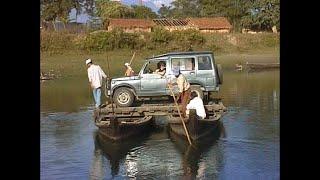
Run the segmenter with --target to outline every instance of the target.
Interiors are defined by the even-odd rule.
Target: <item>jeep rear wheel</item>
[[[195,91],[197,93],[198,97],[201,97],[199,98],[203,99],[203,95],[204,97],[203,92],[201,89],[201,86],[199,85],[191,85],[190,88],[191,92]]]
[[[124,87],[116,89],[114,94],[113,97],[113,101],[118,105],[116,106],[124,107],[128,107],[132,105],[134,100],[134,96],[131,90],[127,88]]]

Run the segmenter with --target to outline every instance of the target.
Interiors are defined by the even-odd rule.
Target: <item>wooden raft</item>
[[[164,116],[171,115],[176,116],[178,115],[178,111],[176,107],[173,103],[170,103],[166,104],[144,104],[140,106],[134,107],[116,107],[115,104],[113,109],[111,105],[112,104],[110,104],[103,108],[97,109],[94,112],[94,119],[97,119],[103,117],[108,119],[108,117],[112,116],[113,112],[117,118],[133,117],[154,116]],[[211,102],[206,105],[205,104],[206,113],[209,115],[213,115],[217,113],[221,114],[225,112],[227,110],[226,108],[221,101],[217,102],[214,102],[216,103]],[[181,112],[181,106],[179,106]]]

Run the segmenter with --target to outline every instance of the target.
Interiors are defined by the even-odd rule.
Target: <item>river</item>
[[[280,101],[280,90],[279,69],[259,72],[244,72],[228,71],[224,72],[224,83],[216,97],[221,97],[224,104],[228,110],[221,120],[218,134],[208,143],[195,150],[188,147],[185,143],[174,138],[167,130],[166,117],[156,117],[157,127],[141,136],[122,143],[112,143],[100,137],[92,120],[93,108],[93,99],[85,76],[69,77],[41,83],[41,117],[40,124],[41,138],[40,142],[41,152],[41,175],[41,179],[141,179],[157,179],[161,178],[180,179],[187,177],[191,177],[199,179],[280,179],[280,173]]]

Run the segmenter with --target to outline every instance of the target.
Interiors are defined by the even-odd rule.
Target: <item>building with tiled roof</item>
[[[190,26],[191,25],[197,27],[197,29],[201,32],[225,32],[229,33],[231,31],[232,27],[227,18],[223,17],[213,17],[211,18],[188,18]]]
[[[144,19],[109,19],[108,28],[107,28],[109,32],[115,28],[120,28],[124,30],[126,32],[151,32],[152,28],[154,25],[154,24],[152,20]]]
[[[215,32],[228,33],[232,30],[232,26],[227,19],[228,18],[222,17],[213,17],[209,18],[198,18],[176,19],[155,19],[151,20],[147,19],[109,19],[108,27],[107,28],[109,32],[115,28],[120,28],[127,32],[151,32],[153,27],[158,26],[162,27],[170,31],[178,30],[195,29],[199,30],[201,32],[210,33]]]
[[[195,29],[197,28],[187,23],[190,21],[186,19],[175,19],[163,18],[161,19],[153,19],[153,22],[158,26],[160,26],[169,31],[182,30],[191,29]]]

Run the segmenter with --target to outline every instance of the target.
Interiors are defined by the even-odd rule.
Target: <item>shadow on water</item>
[[[183,171],[183,178],[193,179],[203,175],[204,173],[201,167],[200,168],[201,164],[200,160],[203,154],[207,153],[214,145],[216,145],[220,137],[225,137],[225,132],[223,124],[221,121],[217,121],[217,126],[214,127],[214,131],[212,131],[209,135],[202,139],[194,142],[190,146],[188,142],[184,137],[179,136],[172,132],[173,131],[168,130],[169,137],[174,144],[175,146],[181,154],[182,158],[182,162],[181,160]],[[220,167],[219,166],[218,161],[214,161],[217,163],[215,164],[211,162],[210,166],[216,168]]]

